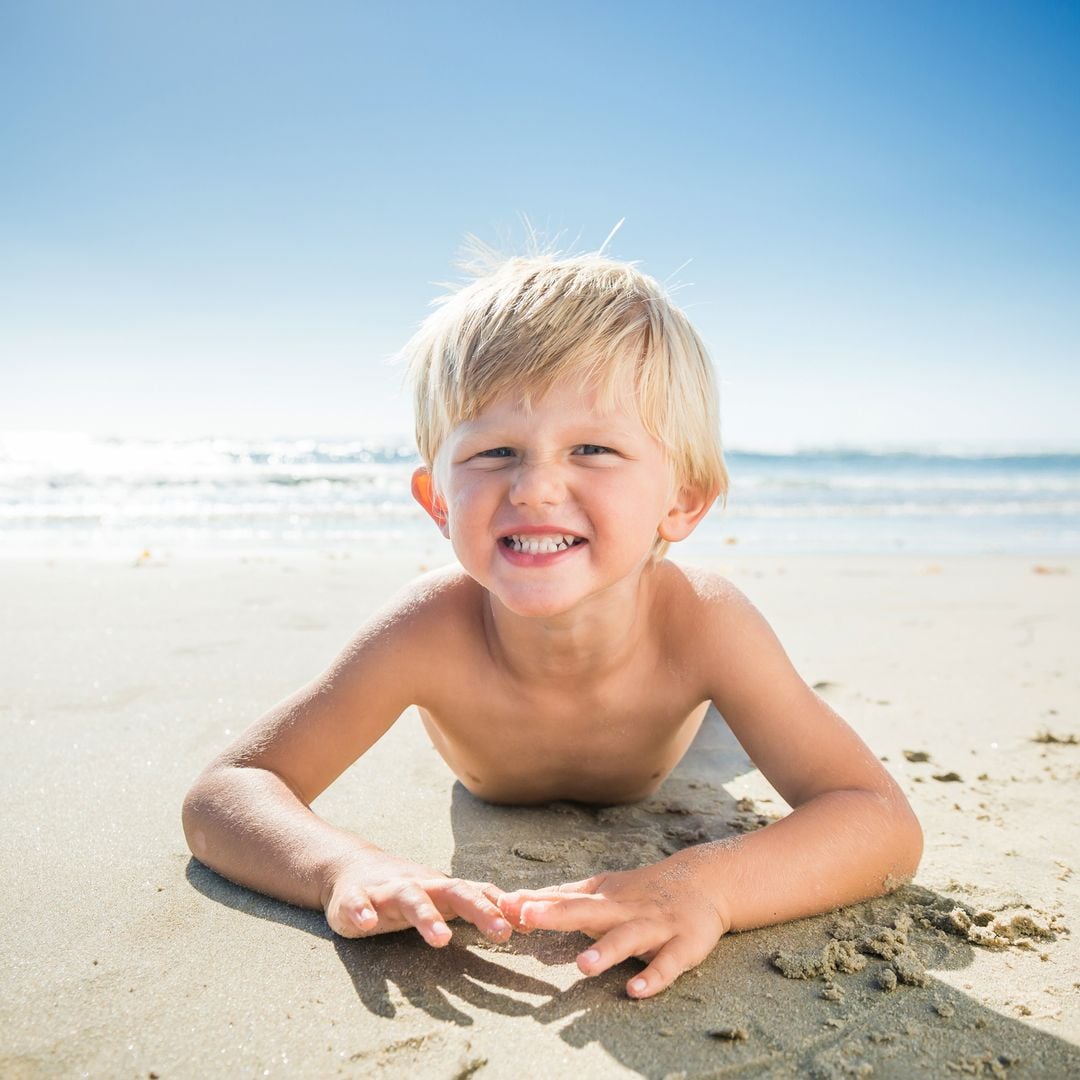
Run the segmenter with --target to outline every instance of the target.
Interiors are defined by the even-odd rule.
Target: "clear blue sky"
[[[0,25],[0,429],[73,429],[113,435],[382,435],[409,430],[408,405],[386,360],[418,324],[466,233],[521,242],[520,216],[580,247],[597,247],[624,216],[611,251],[672,282],[711,348],[722,381],[725,436],[732,446],[959,443],[1080,445],[1080,3],[543,3],[210,3],[2,0]]]

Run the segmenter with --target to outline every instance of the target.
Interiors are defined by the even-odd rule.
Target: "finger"
[[[481,883],[480,888],[483,894],[493,903],[497,905],[504,892],[496,886],[490,883]]]
[[[483,896],[493,904],[497,906],[500,900],[505,894],[504,890],[489,882],[476,882],[466,879],[458,879],[468,886],[478,889]]]
[[[452,936],[450,929],[445,922],[441,913],[426,891],[418,886],[412,885],[403,888],[397,895],[397,906],[403,918],[417,929],[427,943],[436,947],[446,946]]]
[[[630,916],[625,907],[605,897],[587,894],[567,898],[530,901],[523,903],[520,910],[520,922],[526,929],[542,929],[566,931],[581,931],[596,937]]]
[[[694,955],[692,948],[684,938],[675,937],[659,950],[647,967],[627,983],[627,991],[630,996],[636,998],[645,998],[650,997],[662,991],[672,984],[681,974],[698,963],[703,957]]]
[[[370,897],[362,890],[353,888],[341,898],[335,897],[326,910],[327,923],[334,932],[344,937],[354,938],[368,935],[375,931],[379,921]]]
[[[507,894],[503,894],[497,902],[500,911],[514,929],[521,932],[529,932],[530,928],[523,925],[520,912],[521,904],[520,900],[516,902]]]
[[[507,941],[512,934],[512,926],[504,917],[498,906],[489,899],[482,889],[468,881],[457,881],[434,898],[439,902],[440,909],[445,910],[444,905],[449,907],[451,914],[472,923],[492,940],[500,942]]]
[[[523,904],[532,901],[549,901],[573,896],[592,895],[602,879],[601,875],[589,879],[536,889],[524,889],[501,893],[498,903],[501,911],[516,929],[527,932],[534,928],[523,923],[521,912]]]
[[[654,921],[639,919],[622,923],[602,936],[588,949],[577,956],[578,968],[588,976],[597,975],[634,956],[660,949],[670,937],[670,930]]]

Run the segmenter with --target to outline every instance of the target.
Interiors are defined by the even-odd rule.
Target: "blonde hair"
[[[471,237],[471,260],[458,263],[473,280],[433,300],[436,308],[397,356],[407,362],[413,385],[417,444],[422,460],[432,469],[439,450],[454,426],[476,417],[491,401],[512,392],[527,405],[568,376],[597,391],[601,408],[612,408],[618,388],[629,374],[644,428],[664,447],[678,485],[722,499],[729,485],[720,442],[717,392],[712,367],[702,341],[683,312],[674,305],[661,285],[629,263],[606,258],[601,251],[567,256],[551,251],[506,258]],[[658,539],[652,554],[660,558],[668,545]]]

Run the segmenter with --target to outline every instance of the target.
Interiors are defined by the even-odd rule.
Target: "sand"
[[[320,670],[373,607],[420,568],[417,561],[318,557],[1,562],[0,721],[3,730],[0,1076],[203,1077],[283,1076],[470,1077],[1061,1077],[1080,1074],[1080,958],[1074,936],[1080,927],[1080,561],[1010,558],[756,558],[728,552],[716,563],[766,612],[803,675],[854,724],[908,792],[926,830],[926,855],[915,883],[883,901],[723,940],[708,960],[656,1000],[632,1002],[621,989],[635,963],[586,981],[572,962],[585,939],[538,933],[495,947],[458,923],[451,946],[435,952],[410,933],[351,942],[333,938],[320,914],[291,908],[225,882],[189,857],[179,824],[180,800],[196,772],[235,732]],[[521,810],[484,806],[457,786],[411,711],[315,804],[320,813],[404,855],[509,886],[577,878],[601,868],[634,866],[690,843],[760,827],[786,810],[712,712],[690,754],[657,797],[632,807],[592,810],[569,804]]]

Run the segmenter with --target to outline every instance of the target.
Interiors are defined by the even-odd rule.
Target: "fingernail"
[[[502,919],[496,919],[492,925],[492,932],[495,933],[501,934],[511,930],[510,924],[506,921]]]
[[[446,923],[440,921],[432,924],[432,931],[436,934],[442,936],[450,933],[450,929]]]
[[[365,906],[360,912],[360,921],[367,921],[375,917],[373,910]]]
[[[581,954],[581,959],[587,964],[592,965],[600,961],[600,952],[596,949],[590,949]]]
[[[636,978],[630,982],[629,989],[635,993],[643,993],[647,988],[647,984],[645,979],[641,978]]]

